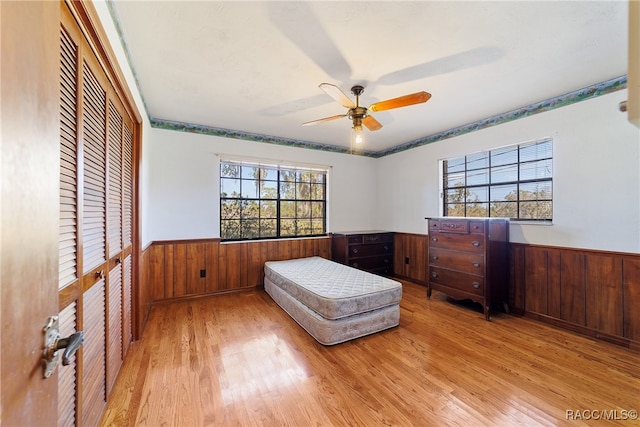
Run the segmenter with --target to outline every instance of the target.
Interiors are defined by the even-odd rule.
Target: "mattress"
[[[318,257],[311,257],[282,261],[265,262],[265,278],[324,318],[332,320],[367,312],[399,303],[402,295],[402,284],[396,281]]]
[[[382,331],[399,325],[400,312],[398,303],[374,310],[334,320],[324,318],[274,284],[268,278],[264,279],[265,290],[280,307],[318,342],[324,345],[333,345]]]

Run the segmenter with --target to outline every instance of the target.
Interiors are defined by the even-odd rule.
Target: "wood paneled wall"
[[[610,341],[620,345],[640,348],[640,316],[636,315],[640,303],[640,255],[510,243],[510,271],[509,304],[512,313],[521,314],[582,334]],[[221,243],[218,239],[204,240],[155,242],[142,252],[141,263],[143,288],[140,294],[148,303],[176,298],[253,288],[263,285],[264,261],[289,259],[315,255],[331,259],[331,237],[324,238],[228,243]],[[394,233],[394,275],[426,286],[428,269],[428,234]]]
[[[142,258],[143,282],[145,289],[142,294],[148,302],[152,302],[184,297],[232,291],[263,286],[264,262],[312,256],[320,256],[331,260],[331,237],[318,238],[238,242],[222,243],[217,239],[181,241],[164,241],[152,243],[143,253]]]
[[[611,341],[626,346],[640,347],[640,317],[637,312],[640,305],[640,255],[633,254],[518,244],[512,243],[510,247],[511,264],[510,305],[514,311],[590,336]]]

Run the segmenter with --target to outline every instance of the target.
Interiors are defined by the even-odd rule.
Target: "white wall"
[[[149,178],[148,186],[150,215],[145,219],[149,221],[150,241],[181,239],[210,238],[219,237],[219,155],[232,155],[284,162],[291,162],[330,166],[329,175],[328,231],[361,230],[374,228],[377,218],[376,159],[291,147],[160,129],[150,129],[150,142],[146,148],[149,152]]]
[[[138,87],[130,67],[118,34],[105,1],[94,1],[93,3],[117,60],[137,108],[142,118],[142,144],[141,161],[139,173],[139,205],[141,246],[144,247],[151,242],[149,226],[150,222],[149,218],[150,212],[148,208],[149,204],[149,194],[148,190],[149,180],[149,159],[148,152],[149,140],[148,136],[151,129],[149,118]]]
[[[557,109],[396,154],[379,159],[378,190],[380,194],[378,228],[415,233],[426,233],[425,217],[438,216],[440,204],[438,160],[550,136],[554,139],[553,199],[553,225],[512,224],[510,228],[510,241],[523,243],[640,253],[640,131],[626,120],[626,115],[618,111],[618,104],[628,96],[625,90]]]
[[[511,241],[548,245],[630,252],[640,252],[640,131],[626,120],[626,115],[618,112],[618,103],[627,97],[627,91],[620,91],[576,104],[382,158],[376,159],[156,129],[150,127],[148,116],[106,4],[96,0],[95,6],[143,120],[140,186],[141,243],[143,247],[155,240],[219,237],[219,195],[217,153],[243,155],[271,159],[331,165],[329,197],[329,231],[379,229],[419,233],[425,233],[425,217],[438,215],[440,202],[438,160],[491,148],[550,136],[554,138],[554,225],[511,224]]]

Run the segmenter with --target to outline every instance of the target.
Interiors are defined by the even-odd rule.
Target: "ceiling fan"
[[[371,112],[378,112],[426,102],[431,98],[431,94],[423,91],[391,99],[374,103],[367,108],[359,105],[359,97],[364,92],[364,87],[360,85],[356,85],[351,88],[351,93],[357,98],[355,103],[338,87],[332,84],[322,82],[319,86],[326,94],[348,109],[347,113],[328,117],[303,123],[303,126],[313,125],[338,119],[343,117],[347,117],[353,121],[354,141],[358,143],[362,142],[362,124],[371,131],[379,130],[383,125],[368,113]]]

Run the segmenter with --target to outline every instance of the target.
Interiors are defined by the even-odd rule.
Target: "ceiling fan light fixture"
[[[353,142],[357,145],[362,143],[363,141],[363,130],[362,125],[357,125],[355,123],[352,129],[352,138]]]

